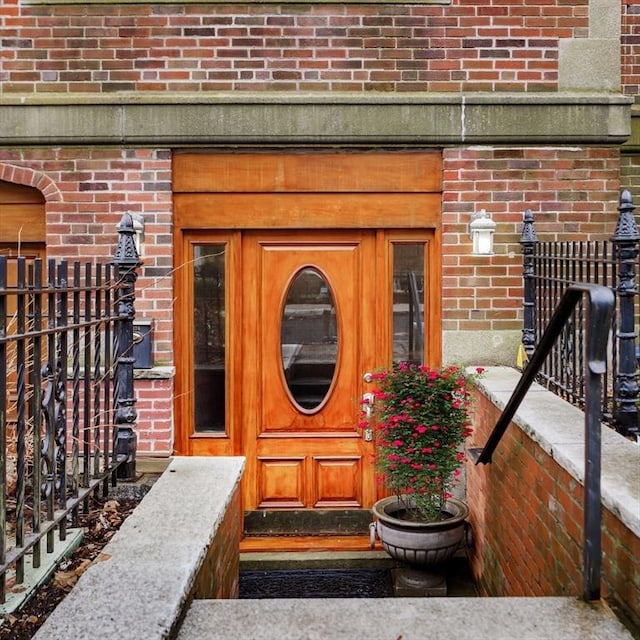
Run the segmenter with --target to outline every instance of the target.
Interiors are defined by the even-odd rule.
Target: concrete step
[[[227,640],[231,638],[250,640],[352,640],[356,639],[377,640],[576,640],[634,640],[605,603],[590,604],[574,598],[551,597],[545,598],[506,598],[442,598],[310,599],[214,600],[196,600],[192,604],[177,635],[177,640]]]
[[[391,568],[399,565],[399,563],[382,550],[365,550],[361,551],[320,551],[240,553],[240,570],[266,570],[307,569],[318,569],[329,568],[333,569],[346,568],[352,569],[361,568]]]

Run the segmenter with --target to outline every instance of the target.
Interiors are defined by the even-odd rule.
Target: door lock
[[[363,394],[362,399],[361,405],[362,405],[365,418],[367,419],[371,418],[371,414],[372,415],[375,398],[374,394],[370,392],[366,392],[368,393]]]
[[[375,397],[374,393],[368,392],[363,394],[362,399],[361,405],[363,409],[364,416],[368,421],[371,417],[373,412]],[[370,428],[365,428],[363,434],[365,442],[371,442],[373,439],[373,430]]]

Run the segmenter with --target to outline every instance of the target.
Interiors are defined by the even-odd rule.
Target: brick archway
[[[21,185],[33,187],[41,192],[46,202],[61,202],[63,199],[62,194],[53,180],[43,172],[28,168],[6,163],[0,163],[0,180]]]

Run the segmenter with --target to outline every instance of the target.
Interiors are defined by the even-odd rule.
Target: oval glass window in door
[[[299,270],[291,280],[285,299],[282,314],[281,337],[281,354],[283,370],[290,397],[299,410],[305,413],[311,413],[319,409],[328,397],[335,376],[338,350],[338,331],[336,315],[336,307],[330,285],[324,275],[316,267],[308,266]]]

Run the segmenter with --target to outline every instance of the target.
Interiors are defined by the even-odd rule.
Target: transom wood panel
[[[349,154],[345,153],[303,154],[219,154],[177,153],[173,158],[174,188],[175,193],[240,192],[265,193],[308,192],[327,192],[346,193],[350,192],[439,193],[442,187],[442,165],[440,153],[393,153]]]
[[[202,229],[218,228],[233,229],[336,228],[440,228],[441,156],[437,153],[407,154],[240,154],[228,155],[176,154],[174,158],[174,219],[177,228]],[[326,193],[341,196],[328,199]]]

